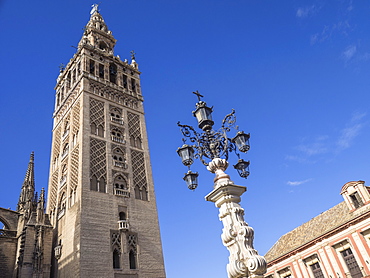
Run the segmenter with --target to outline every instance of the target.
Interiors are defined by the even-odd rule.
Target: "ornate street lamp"
[[[197,180],[198,174],[197,172],[193,172],[189,170],[185,175],[184,178],[183,178],[187,185],[190,190],[195,190],[198,185],[198,181]]]
[[[246,191],[246,187],[242,186],[236,185],[231,181],[229,175],[225,173],[229,163],[228,162],[229,153],[233,152],[237,155],[238,160],[234,167],[242,178],[247,178],[249,175],[249,164],[251,163],[240,158],[239,152],[246,153],[250,148],[249,141],[250,135],[238,130],[233,138],[229,138],[227,134],[232,128],[239,129],[236,125],[236,118],[234,110],[224,118],[220,129],[216,131],[212,129],[214,124],[212,117],[213,107],[208,107],[205,102],[201,100],[202,95],[197,91],[193,92],[198,98],[196,105],[196,110],[192,113],[197,118],[198,126],[203,132],[199,133],[191,126],[178,123],[181,131],[184,136],[183,141],[183,146],[176,151],[181,158],[183,164],[188,167],[188,171],[183,178],[189,189],[193,190],[198,186],[197,181],[198,173],[190,171],[190,166],[194,163],[194,158],[198,158],[207,168],[211,173],[215,173],[214,184],[214,189],[204,198],[208,201],[214,202],[220,211],[219,217],[224,226],[222,237],[223,245],[227,247],[230,253],[227,268],[229,278],[246,278],[244,277],[262,278],[266,271],[267,265],[264,257],[259,256],[253,246],[254,230],[243,220],[244,210],[239,204],[241,195]],[[186,141],[190,141],[187,145]]]

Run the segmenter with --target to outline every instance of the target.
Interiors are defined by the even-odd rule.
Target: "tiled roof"
[[[327,233],[345,223],[370,210],[369,204],[352,212],[350,212],[345,202],[339,204],[324,212],[307,222],[284,235],[274,244],[264,257],[269,262],[278,258],[319,237]]]

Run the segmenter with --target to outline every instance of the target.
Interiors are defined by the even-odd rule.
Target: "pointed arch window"
[[[137,269],[136,259],[136,255],[134,250],[130,250],[129,255],[129,261],[130,269]]]
[[[113,268],[116,269],[120,269],[120,252],[115,248],[113,252]]]
[[[141,192],[141,194],[142,200],[147,201],[148,201],[148,195],[147,188],[144,186],[143,185]]]
[[[94,191],[98,191],[98,181],[95,175],[93,175],[90,182],[90,189]]]
[[[101,192],[105,193],[106,191],[106,182],[104,178],[105,177],[101,177],[98,184],[99,192]]]
[[[97,127],[95,123],[91,123],[90,128],[91,126],[91,134],[96,135],[97,135]]]
[[[130,145],[137,148],[141,149],[142,147],[142,141],[140,137],[131,136],[130,139]]]
[[[106,182],[104,177],[102,177],[99,179],[95,176],[97,175],[93,175],[90,180],[90,189],[93,191],[98,191],[104,193],[106,192]]]
[[[112,231],[111,234],[111,240],[112,252],[112,256],[113,268],[116,269],[120,269],[121,267],[121,249],[122,251],[121,244],[121,234],[117,231]]]
[[[91,134],[101,136],[99,137],[104,137],[104,129],[103,125],[101,125],[97,126],[95,123],[91,123],[90,127],[91,129]]]
[[[97,131],[97,135],[101,137],[104,137],[104,127],[101,125],[99,125]]]
[[[136,234],[128,234],[127,239],[129,254],[129,265],[130,269],[138,269],[137,260],[137,238]]]
[[[137,199],[141,200],[148,201],[148,192],[146,186],[144,186],[141,188],[137,185],[136,185],[134,190],[135,192],[135,199]]]
[[[135,199],[141,199],[141,194],[139,186],[135,186],[135,190],[134,188],[135,194]]]

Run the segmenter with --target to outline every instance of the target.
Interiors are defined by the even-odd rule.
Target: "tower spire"
[[[34,201],[35,186],[34,171],[34,152],[32,152],[30,156],[30,160],[29,161],[28,166],[25,177],[23,183],[20,196],[18,203],[17,210],[19,212],[27,208],[30,209]]]
[[[37,223],[39,224],[43,224],[45,211],[45,192],[44,188],[42,188],[40,194],[40,196],[37,202]]]
[[[108,28],[102,16],[99,12],[98,8],[99,4],[94,4],[90,13],[90,19],[84,29],[84,33],[79,43],[79,48],[85,45],[93,48],[98,49],[104,53],[113,55],[113,49],[116,43],[116,41],[113,36],[111,31]]]

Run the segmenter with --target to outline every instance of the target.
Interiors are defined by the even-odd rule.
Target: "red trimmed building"
[[[347,182],[342,188],[340,193],[343,197],[344,201],[324,212],[307,222],[284,235],[275,243],[265,256],[268,263],[268,268],[264,278],[346,278],[350,277],[355,278],[370,277],[370,187],[366,186],[364,181]]]

